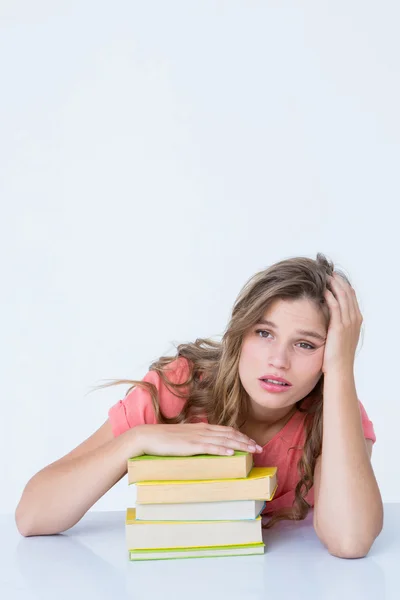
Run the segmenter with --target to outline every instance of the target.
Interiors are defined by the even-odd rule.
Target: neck
[[[256,405],[250,400],[246,416],[243,416],[243,420],[248,426],[267,428],[279,425],[285,425],[286,423],[297,410],[296,404],[281,408],[282,409],[267,409],[258,405]]]

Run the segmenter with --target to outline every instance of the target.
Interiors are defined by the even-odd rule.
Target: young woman
[[[115,382],[132,384],[124,398],[111,407],[106,422],[87,439],[66,455],[38,472],[26,485],[16,511],[16,523],[21,534],[26,536],[57,533],[72,527],[102,495],[126,474],[128,458],[146,453],[162,455],[229,454],[236,450],[252,451],[255,466],[278,466],[279,485],[274,499],[266,504],[267,529],[281,519],[304,519],[310,506],[314,507],[313,522],[317,535],[331,554],[345,558],[364,557],[383,527],[383,510],[381,496],[370,461],[375,436],[373,426],[357,396],[354,375],[354,361],[362,320],[355,292],[345,275],[334,272],[332,263],[320,252],[315,260],[302,257],[283,260],[256,274],[245,284],[234,304],[231,317],[220,342],[204,339],[178,346],[176,357],[160,357],[141,381],[124,380]]]

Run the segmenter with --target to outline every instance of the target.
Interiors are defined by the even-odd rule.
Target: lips
[[[284,378],[276,376],[272,374],[268,374],[258,378],[263,381],[269,379],[281,382],[287,384],[287,386],[291,386],[292,384]]]

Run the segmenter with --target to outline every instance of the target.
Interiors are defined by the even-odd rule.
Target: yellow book
[[[126,512],[126,541],[128,550],[159,549],[166,548],[170,549],[183,548],[207,548],[215,546],[233,546],[259,543],[263,542],[262,536],[261,515],[255,519],[230,521],[231,520],[217,521],[140,521],[136,519],[136,508],[128,508]]]
[[[228,479],[153,481],[139,482],[132,484],[136,486],[138,504],[159,504],[197,502],[207,502],[237,500],[260,500],[271,501],[277,487],[277,467],[253,467],[248,476],[244,478]]]
[[[171,456],[143,455],[128,459],[127,467],[129,484],[143,481],[184,480],[199,480],[241,478],[247,477],[253,465],[253,456],[250,452],[235,451],[233,455],[225,455],[227,456],[205,454],[188,456]]]

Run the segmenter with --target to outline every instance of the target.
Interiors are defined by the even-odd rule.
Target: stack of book
[[[273,498],[277,485],[277,467],[253,467],[253,454],[236,451],[232,456],[200,455],[181,457],[167,457],[146,455],[128,459],[128,485],[136,487],[136,507],[126,509],[126,542],[130,560],[146,560],[260,554],[264,554],[261,514],[267,502]]]

